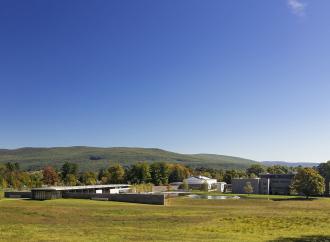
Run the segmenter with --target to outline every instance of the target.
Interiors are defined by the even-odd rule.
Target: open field
[[[279,200],[286,200],[301,199],[305,199],[305,197],[304,196],[292,195],[273,195],[255,194],[241,194],[227,193],[223,193],[215,191],[210,191],[208,192],[196,190],[193,190],[192,193],[195,194],[206,195],[213,196],[211,195],[217,196],[215,195],[222,196],[230,196],[228,197],[238,196],[242,198],[256,199],[260,199]],[[316,198],[318,197],[313,197]]]
[[[168,206],[159,206],[100,201],[63,199],[57,200],[41,201],[0,199],[0,240],[5,241],[21,240],[28,241],[123,241],[207,241],[276,241],[280,238],[294,238],[300,240],[304,237],[310,236],[330,242],[330,199],[321,199],[310,201],[276,201],[260,199],[220,200],[194,200],[186,198],[176,198],[170,200]]]

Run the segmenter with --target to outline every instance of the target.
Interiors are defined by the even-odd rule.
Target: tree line
[[[29,172],[20,170],[19,163],[13,163],[9,162],[4,165],[0,166],[0,187],[5,188],[22,189],[26,188],[39,187],[43,185],[65,185],[69,186],[80,185],[109,184],[118,184],[123,183],[136,184],[151,183],[155,185],[166,185],[173,182],[181,182],[191,175],[201,175],[216,179],[219,181],[224,181],[230,185],[232,178],[250,178],[259,177],[261,173],[282,174],[287,174],[293,172],[297,173],[291,188],[302,193],[316,194],[324,191],[324,195],[329,195],[330,169],[330,161],[312,168],[294,167],[290,167],[279,165],[275,165],[268,167],[258,164],[254,164],[245,170],[241,169],[229,169],[227,170],[202,167],[193,168],[178,164],[162,162],[146,163],[148,162],[138,162],[130,166],[123,166],[119,164],[114,164],[97,172],[88,171],[86,172],[79,172],[79,168],[77,164],[68,162],[64,163],[59,170],[51,166],[46,166],[40,171]],[[319,184],[317,190],[311,188],[311,183]]]
[[[150,164],[146,162],[139,162],[127,167],[125,167],[119,164],[115,164],[107,168],[102,169],[97,172],[90,171],[84,172],[79,172],[78,165],[74,163],[65,162],[59,170],[58,170],[51,166],[46,166],[40,171],[29,172],[20,170],[19,163],[13,163],[9,162],[0,167],[0,187],[3,188],[24,189],[25,188],[40,187],[43,185],[64,185],[68,186],[83,185],[108,184],[118,184],[125,183],[134,184],[151,183],[155,185],[166,185],[173,182],[180,182],[195,172],[191,169],[181,164],[173,164],[162,162],[155,162]]]
[[[128,183],[132,184],[151,183],[155,185],[166,185],[173,182],[181,182],[191,175],[200,175],[231,183],[231,178],[250,177],[257,176],[253,173],[260,174],[255,171],[257,167],[252,167],[247,170],[235,169],[225,170],[201,167],[195,168],[191,168],[183,165],[163,162],[155,162],[150,164],[146,162],[138,162],[130,166],[123,166],[119,164],[115,164],[107,168],[102,169],[97,172],[90,171],[84,172],[79,172],[79,166],[75,163],[65,162],[58,170],[51,166],[46,166],[40,171],[29,172],[20,170],[19,163],[15,163],[8,162],[4,166],[0,166],[0,187],[18,189],[35,187],[39,187],[43,185],[65,185],[69,186],[80,185],[109,184],[113,184]]]

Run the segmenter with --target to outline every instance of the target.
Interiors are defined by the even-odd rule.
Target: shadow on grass
[[[268,241],[270,242],[330,242],[330,235],[325,236],[319,235],[312,235],[308,236],[305,236],[293,238],[287,237],[283,237],[273,240]]]
[[[270,200],[277,201],[313,201],[319,199],[317,198],[307,198],[309,199],[302,197],[298,197],[294,198],[283,198],[279,199],[273,198]]]

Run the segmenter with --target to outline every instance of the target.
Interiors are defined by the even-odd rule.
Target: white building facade
[[[217,189],[217,181],[218,180],[203,176],[192,176],[188,178],[183,181],[188,183],[189,188],[195,189],[199,189],[201,188],[203,184],[207,183],[208,185],[208,190]]]

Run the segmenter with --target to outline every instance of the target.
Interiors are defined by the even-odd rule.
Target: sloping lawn
[[[169,199],[169,204],[165,206],[135,204],[101,201],[63,199],[47,201],[20,200],[6,199],[0,200],[0,241],[126,241],[274,241],[282,240],[287,241],[298,241],[310,239],[323,239],[323,241],[330,241],[330,199],[321,199],[310,201],[276,201],[259,199],[223,200],[204,200],[184,198]]]

